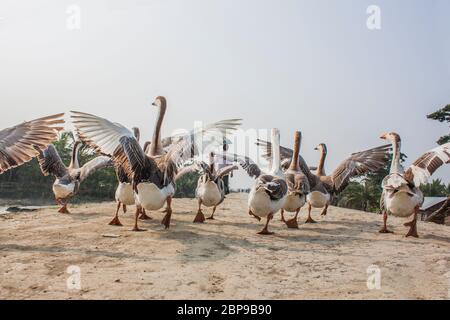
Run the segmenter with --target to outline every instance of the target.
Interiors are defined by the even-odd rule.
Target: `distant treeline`
[[[0,198],[5,199],[38,199],[41,201],[48,201],[50,203],[54,201],[54,196],[52,190],[52,185],[55,179],[53,176],[44,176],[41,172],[37,159],[33,160],[19,167],[8,171],[0,176]],[[71,202],[104,201],[113,200],[118,182],[113,168],[106,168],[98,171],[91,176],[81,184],[80,191],[78,195]],[[194,197],[196,184],[198,178],[198,174],[187,174],[177,182],[177,191],[174,197]],[[64,162],[67,166],[70,162],[73,143],[72,135],[68,133],[64,133],[54,144]],[[81,149],[79,158],[81,165],[95,157],[92,151],[88,149]]]

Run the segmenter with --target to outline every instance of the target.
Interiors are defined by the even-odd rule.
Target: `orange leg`
[[[171,226],[170,225],[172,210],[171,205],[172,197],[168,197],[166,201],[167,201],[167,210],[166,214],[163,219],[161,223],[165,226],[165,229],[167,229]]]
[[[57,203],[62,206],[58,211],[58,213],[67,214],[69,214],[70,213],[68,209],[67,208],[67,202],[63,202],[62,200],[58,199],[56,199]]]
[[[322,216],[325,216],[327,214],[328,204],[327,204],[321,213]]]
[[[193,222],[196,223],[203,223],[205,221],[205,217],[201,209],[202,201],[201,199],[198,199],[198,208],[197,215],[195,217]]]
[[[138,227],[138,223],[139,215],[141,212],[141,208],[137,206],[136,205],[135,220],[134,229],[133,227],[132,231],[145,231],[145,229],[141,229]]]
[[[306,221],[304,222],[307,223],[316,223],[316,221],[312,219],[311,214],[312,207],[311,204],[308,204],[308,217]]]
[[[261,220],[261,218],[253,213],[250,208],[249,211],[250,212],[248,212],[250,216],[252,216],[259,221]]]
[[[268,230],[268,226],[270,221],[273,217],[273,213],[270,213],[267,217],[266,223],[263,229],[259,232],[258,233],[258,234],[263,235],[272,235],[273,233],[274,232],[269,232]]]
[[[122,226],[122,225],[119,219],[118,214],[119,210],[121,206],[121,203],[119,202],[118,201],[116,213],[114,218],[109,222],[109,225]]]
[[[414,217],[413,220],[404,224],[406,226],[410,226],[410,228],[407,234],[406,233],[406,237],[408,237],[410,236],[418,238],[419,237],[417,231],[417,215],[419,210],[419,206],[416,206],[414,213]]]
[[[145,208],[144,210],[142,207],[141,212],[141,214],[139,218],[141,220],[152,220],[152,218],[146,214]]]
[[[214,220],[214,214],[216,210],[217,207],[215,206],[214,205],[213,210],[211,216],[210,216],[206,219],[213,220]]]
[[[393,232],[387,229],[387,222],[388,216],[387,211],[384,211],[383,214],[383,228],[379,230],[379,233],[393,233]]]
[[[291,228],[298,229],[298,224],[297,217],[299,213],[300,209],[299,207],[296,211],[296,212],[295,216],[291,219],[285,222],[288,228]]]
[[[281,221],[286,223],[286,221],[284,215],[284,209],[281,209],[280,213],[281,215],[281,220],[280,218]]]

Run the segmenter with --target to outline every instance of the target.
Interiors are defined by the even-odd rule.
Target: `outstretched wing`
[[[38,155],[40,151],[45,150],[50,143],[57,139],[59,130],[60,132],[64,128],[58,125],[64,124],[63,113],[37,119],[17,125],[13,127],[4,129],[0,131],[0,174],[10,169],[29,161],[34,157]]]
[[[171,137],[171,143],[167,151],[167,157],[178,166],[182,165],[188,160],[199,154],[199,149],[201,153],[203,151],[201,147],[207,144],[205,140],[218,145],[223,143],[223,138],[232,133],[241,125],[241,119],[231,119],[227,120],[223,120],[198,128],[191,130],[189,134],[175,136]]]
[[[246,156],[236,155],[238,154],[231,154],[227,153],[225,154],[218,154],[218,156],[223,157],[225,157],[226,160],[230,162],[237,162],[247,173],[251,178],[257,178],[262,175],[262,171],[258,165],[250,158]]]
[[[65,176],[68,172],[67,168],[64,164],[54,145],[50,144],[46,150],[40,152],[38,156],[38,161],[43,175],[48,176],[49,174],[53,175],[58,178]]]
[[[228,175],[229,174],[233,171],[236,170],[238,170],[238,167],[235,165],[228,165],[218,170],[216,175],[221,178]]]
[[[203,134],[205,138],[209,138],[214,141],[222,143],[222,138],[236,129],[242,124],[242,119],[226,119],[228,120],[223,120],[209,124],[208,124],[203,127],[196,128],[187,133],[177,134],[161,139],[162,147],[167,150],[171,145],[176,143],[189,137],[197,137]]]
[[[431,175],[440,167],[444,164],[450,163],[450,142],[439,146],[427,152],[417,159],[406,171],[404,175],[405,178],[408,182],[413,183],[417,188],[421,185],[426,183]]]
[[[114,163],[113,162],[111,158],[106,156],[100,156],[91,160],[85,164],[84,164],[80,170],[80,180],[82,181],[98,170],[108,167],[112,167]]]
[[[331,176],[331,180],[333,184],[335,191],[338,192],[342,191],[348,184],[351,178],[370,172],[375,172],[382,168],[386,163],[388,159],[388,155],[391,149],[391,145],[385,145],[360,152],[354,153],[348,158],[342,162],[340,164],[334,171]]]
[[[84,143],[100,154],[108,156],[112,158],[116,171],[120,169],[122,173],[126,173],[130,180],[132,177],[131,164],[124,149],[123,143],[126,143],[131,155],[133,150],[135,151],[132,157],[135,160],[134,165],[141,165],[145,162],[142,159],[145,155],[139,145],[133,133],[122,125],[118,123],[114,123],[108,120],[91,114],[75,111],[71,111],[72,122],[79,137]],[[141,160],[136,160],[136,154],[139,154]]]
[[[75,111],[71,111],[71,117],[73,124],[80,139],[87,145],[94,149],[98,152],[112,157],[114,154],[120,147],[120,138],[125,137],[130,137],[136,140],[133,133],[119,123],[114,123],[108,120],[91,114]]]

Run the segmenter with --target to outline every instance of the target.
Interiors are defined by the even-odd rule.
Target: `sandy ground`
[[[0,299],[268,299],[448,299],[450,292],[450,227],[421,222],[418,227],[421,239],[404,238],[406,228],[402,219],[390,218],[389,223],[396,234],[381,234],[377,233],[382,217],[378,215],[332,207],[325,218],[319,218],[319,211],[313,211],[318,224],[301,224],[298,230],[286,228],[276,216],[271,226],[274,236],[261,236],[256,234],[263,225],[248,215],[246,209],[246,195],[235,194],[228,197],[217,212],[217,219],[203,224],[193,224],[196,200],[174,199],[173,226],[165,231],[160,224],[163,212],[151,212],[154,220],[142,222],[141,226],[148,229],[144,232],[131,232],[134,207],[121,217],[124,227],[109,226],[115,207],[114,203],[79,205],[71,207],[72,213],[67,215],[56,213],[54,208],[28,213],[4,215],[0,216]],[[368,290],[367,284],[369,265],[377,265],[381,272],[381,289]],[[67,279],[71,276],[66,272],[69,266],[80,267],[81,289],[67,289]],[[300,221],[304,221],[306,212],[303,208]],[[119,238],[104,237],[105,233]]]

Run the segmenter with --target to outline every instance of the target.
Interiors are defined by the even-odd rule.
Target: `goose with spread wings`
[[[0,174],[1,174],[12,168],[17,167],[29,161],[35,157],[50,144],[58,138],[58,134],[63,128],[64,121],[62,118],[65,113],[60,113],[26,122],[16,125],[16,126],[0,130]]]
[[[75,127],[80,137],[83,141],[103,154],[110,156],[116,164],[122,164],[126,166],[126,172],[131,179],[137,207],[133,231],[143,230],[138,227],[138,219],[141,209],[152,210],[159,210],[166,202],[167,208],[162,224],[169,229],[172,212],[171,202],[175,189],[175,183],[179,168],[189,159],[193,157],[198,151],[195,142],[198,135],[214,132],[220,136],[225,135],[240,126],[240,120],[224,120],[212,125],[193,130],[176,143],[172,144],[166,153],[153,156],[153,152],[145,153],[131,132],[120,124],[90,114],[72,111],[72,119]],[[161,99],[157,98],[154,104],[160,103]],[[158,145],[153,145],[154,150],[158,150]],[[156,137],[155,142],[160,139]]]
[[[393,132],[382,134],[381,139],[391,142],[393,149],[392,161],[389,174],[383,179],[382,184],[383,189],[380,201],[380,208],[383,215],[383,226],[379,233],[392,233],[387,228],[387,220],[388,214],[400,217],[408,217],[413,216],[413,220],[404,224],[410,227],[406,237],[418,237],[417,228],[417,215],[424,200],[423,195],[419,187],[427,182],[430,176],[442,165],[450,163],[450,142],[436,147],[425,153],[420,157],[405,171],[400,162],[401,146],[401,139],[399,135]]]
[[[369,172],[375,172],[379,170],[386,164],[390,150],[390,146],[386,145],[351,154],[348,158],[341,162],[339,166],[334,170],[331,176],[325,175],[323,168],[326,155],[326,144],[322,144],[325,148],[319,148],[322,152],[316,174],[312,173],[310,169],[306,164],[303,158],[299,157],[299,168],[306,176],[310,184],[310,192],[307,196],[308,210],[308,217],[305,223],[315,223],[311,216],[311,212],[312,208],[323,208],[321,215],[326,215],[328,207],[331,201],[331,197],[343,191],[348,185],[351,178],[359,176]],[[281,147],[280,152],[283,163],[290,164],[293,152],[290,148]],[[271,144],[263,140],[258,140],[257,145],[263,148],[265,152],[263,156],[267,158],[271,157]]]
[[[190,169],[202,173],[198,180],[195,194],[198,201],[198,209],[197,214],[194,220],[195,223],[202,223],[206,220],[202,210],[202,205],[206,207],[213,207],[212,214],[207,219],[214,219],[214,215],[217,207],[225,200],[225,185],[223,179],[223,177],[238,169],[237,165],[229,165],[217,170],[215,169],[214,160],[215,155],[212,151],[209,156],[209,164],[202,161],[197,161]]]
[[[100,156],[96,157],[80,167],[78,156],[79,150],[81,146],[81,141],[75,141],[73,146],[70,164],[66,167],[53,144],[49,145],[47,149],[40,152],[38,156],[39,163],[42,173],[46,176],[51,174],[56,177],[52,187],[56,202],[62,207],[57,211],[60,213],[70,213],[67,207],[69,200],[78,193],[80,185],[83,181],[98,170],[107,167],[112,166],[113,164],[110,158],[105,156]]]
[[[121,207],[125,214],[127,210],[127,207],[135,204],[134,192],[133,191],[131,178],[127,175],[126,170],[126,166],[123,164],[119,164],[114,166],[116,175],[118,182],[118,186],[115,193],[115,199],[117,203],[116,213],[114,217],[109,223],[109,225],[122,226],[119,217],[119,211]],[[132,130],[133,134],[139,144],[140,138],[140,131],[138,127],[133,127]],[[141,214],[139,218],[143,220],[152,219],[146,215],[145,209],[143,209]]]
[[[288,186],[285,180],[285,176],[281,169],[280,158],[280,134],[278,129],[272,129],[271,134],[271,142],[275,147],[272,154],[271,169],[268,173],[264,173],[256,163],[248,157],[236,155],[228,155],[229,160],[238,162],[251,178],[256,178],[255,182],[249,193],[248,200],[249,214],[259,220],[263,217],[266,217],[266,222],[264,228],[257,234],[266,235],[274,234],[268,230],[268,226],[274,215],[277,212],[284,206],[288,193]]]

